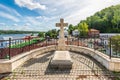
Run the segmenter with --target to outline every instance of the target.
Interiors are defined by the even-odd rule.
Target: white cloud
[[[18,6],[22,7],[26,7],[26,8],[30,9],[30,14],[31,16],[27,16],[23,14],[21,14],[25,16],[23,17],[15,10],[11,8],[7,7],[3,5],[0,5],[0,9],[2,8],[5,10],[1,10],[4,12],[0,12],[0,16],[11,20],[20,23],[16,23],[20,25],[16,25],[16,29],[21,30],[33,30],[40,31],[38,30],[46,31],[50,29],[56,28],[55,25],[55,23],[59,22],[60,17],[61,18],[64,18],[66,23],[67,21],[70,24],[76,25],[77,24],[82,20],[86,19],[86,17],[88,17],[101,10],[112,5],[120,4],[120,0],[15,0],[15,2]],[[40,15],[37,16],[33,14],[32,11],[35,12],[36,12]],[[9,14],[5,12],[9,12],[11,14]],[[31,14],[32,14],[34,15],[32,16]],[[6,27],[9,28],[11,27]],[[13,15],[12,13],[13,11]],[[27,13],[26,11],[25,13]],[[14,16],[15,15],[17,16]]]
[[[29,23],[27,23],[23,26],[30,26],[32,24]]]
[[[11,20],[17,22],[21,21],[20,20],[14,16],[11,15],[3,12],[0,12],[0,16]]]
[[[39,4],[41,3],[35,2],[33,1],[35,0],[15,0],[15,3],[21,7],[25,7],[31,10],[38,9],[45,10],[46,8],[46,6],[44,5]]]
[[[27,23],[31,23],[32,25],[36,25],[40,24],[40,21],[37,20],[33,17],[28,16],[26,17],[25,18],[25,22]]]
[[[0,23],[0,26],[5,26],[7,24],[3,23]]]
[[[0,9],[3,9],[3,11],[17,16],[21,17],[21,15],[15,10],[9,7],[5,6],[1,4],[0,5]]]
[[[21,30],[25,30],[26,32],[26,30],[30,31],[34,31],[34,29],[32,27],[25,25],[21,27]]]
[[[50,27],[51,23],[49,23],[50,19],[53,19],[48,17],[43,16],[31,17],[30,16],[28,17],[23,18],[25,19],[26,24],[31,24],[28,26],[34,28],[32,29],[38,31],[38,30],[42,31],[40,30],[44,31],[43,30],[45,31],[51,29],[51,25]],[[50,25],[45,25],[48,24]]]
[[[83,20],[87,18],[85,17],[88,17],[92,15],[98,11],[99,11],[105,8],[113,5],[120,4],[120,0],[59,0],[61,1],[53,0],[48,0],[50,1],[46,0],[42,0],[44,1],[39,0],[40,2],[47,5],[48,7],[47,12],[46,10],[46,14],[53,17],[57,16],[59,17],[56,17],[56,21],[58,21],[59,18],[64,18],[65,20],[66,21],[71,24],[74,24],[75,25],[81,21],[79,20]]]
[[[13,23],[13,26],[17,26],[19,25],[15,23],[14,25]]]

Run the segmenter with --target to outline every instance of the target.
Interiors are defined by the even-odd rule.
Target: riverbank
[[[30,36],[32,34],[3,34],[1,35],[0,36],[0,40],[2,40],[6,37],[12,37],[14,39],[24,38],[26,36]],[[34,36],[37,36],[39,34],[34,34]]]

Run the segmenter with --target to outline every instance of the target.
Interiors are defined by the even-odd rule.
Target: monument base
[[[73,63],[69,53],[69,51],[55,51],[54,55],[50,63],[50,67],[52,68],[63,69],[71,69],[72,67],[72,65]]]
[[[65,51],[65,47],[66,43],[65,45],[65,39],[63,38],[64,39],[59,39],[58,42],[57,50],[59,51],[63,50],[61,51]]]
[[[66,51],[66,46],[57,46],[57,50],[60,51]]]

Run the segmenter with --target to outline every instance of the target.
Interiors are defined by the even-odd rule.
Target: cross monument
[[[60,19],[60,23],[56,23],[56,27],[60,27],[60,31],[58,43],[58,50],[65,50],[65,42],[64,31],[64,27],[68,26],[68,23],[64,23],[64,19]]]
[[[66,51],[65,39],[64,34],[64,27],[69,25],[67,24],[69,23],[64,23],[64,19],[60,19],[60,23],[56,23],[56,27],[60,27],[60,31],[58,43],[57,49],[54,53],[54,55],[50,62],[51,69],[52,68],[63,69],[67,70],[65,69],[71,69],[72,67],[73,62],[72,61],[69,51]]]

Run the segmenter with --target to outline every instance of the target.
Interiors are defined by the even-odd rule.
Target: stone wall
[[[35,57],[40,54],[51,51],[56,50],[56,46],[54,45],[50,46],[49,46],[36,49],[33,50],[25,53],[23,53],[11,58],[11,60],[3,59],[0,60],[0,73],[4,73],[13,71],[13,70],[22,64],[26,61],[34,57]]]
[[[4,59],[2,60],[1,58],[0,63],[0,73],[12,72],[13,70],[22,64],[26,61],[34,57],[35,57],[40,54],[51,51],[55,50],[58,48],[54,45],[50,46],[44,47],[36,49],[35,49],[31,51],[17,55],[18,56],[12,57],[12,59],[10,60]],[[85,47],[78,46],[68,45],[70,46],[65,46],[65,50],[75,51],[77,52],[81,52],[81,54],[85,54],[89,55],[95,59],[99,62],[109,70],[114,71],[120,71],[120,58],[114,58],[110,59],[109,56],[106,55],[98,51]]]
[[[78,46],[68,45],[70,46],[66,46],[66,50],[74,51],[84,53],[82,54],[86,54],[89,55],[95,59],[108,69],[108,70],[113,71],[120,71],[120,58],[112,58],[110,59],[108,55],[107,57],[107,55],[100,52],[96,50],[90,48]]]

